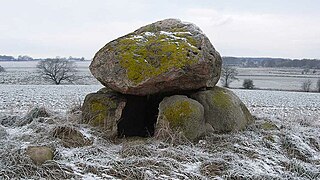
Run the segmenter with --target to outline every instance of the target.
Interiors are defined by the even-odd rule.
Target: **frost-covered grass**
[[[319,122],[320,106],[320,94],[313,93],[280,92],[274,91],[234,90],[247,105],[250,110],[257,118],[256,122],[243,131],[229,134],[212,134],[194,143],[183,141],[165,141],[154,138],[107,139],[103,132],[86,125],[77,123],[79,115],[76,109],[65,115],[60,113],[62,109],[66,110],[70,101],[65,99],[70,96],[82,99],[86,93],[98,90],[98,86],[76,86],[72,88],[68,86],[55,86],[35,89],[26,85],[17,92],[31,88],[30,92],[35,92],[43,99],[36,99],[38,105],[43,105],[50,108],[50,117],[44,117],[34,118],[31,123],[23,126],[17,126],[13,124],[0,125],[0,179],[25,178],[32,178],[36,179],[40,177],[58,179],[111,179],[115,178],[122,179],[320,179],[320,126]],[[53,135],[55,128],[63,126],[73,127],[93,142],[92,145],[74,148],[65,148],[61,140]],[[36,166],[25,154],[26,148],[32,145],[46,145],[55,149],[55,156],[53,161],[49,161],[40,166]],[[18,96],[20,100],[24,99],[31,100],[34,93],[25,93],[25,96]],[[14,89],[20,89],[16,87],[5,92],[7,96],[13,97],[15,93]],[[19,115],[24,115],[27,109],[32,106],[26,108],[17,109]],[[20,117],[11,117],[13,121],[20,121]],[[45,94],[51,92],[59,93],[57,96]],[[9,99],[7,104],[15,103]],[[14,108],[15,105],[5,107]],[[64,96],[60,93],[65,90]]]

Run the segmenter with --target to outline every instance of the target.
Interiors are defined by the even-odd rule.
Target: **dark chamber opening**
[[[143,137],[149,137],[154,135],[156,120],[157,122],[158,108],[159,104],[163,98],[161,95],[157,95],[141,96],[126,95],[127,102],[125,107],[123,110],[120,122],[118,124],[118,137],[138,136]]]
[[[188,96],[193,93],[197,92],[199,90],[191,90],[187,91],[178,91],[161,93],[152,95],[144,96],[125,95],[127,102],[125,108],[123,109],[120,122],[118,124],[118,137],[128,137],[132,136],[147,137],[153,136],[155,131],[155,127],[159,110],[158,110],[160,102],[166,97],[174,95],[184,95]]]

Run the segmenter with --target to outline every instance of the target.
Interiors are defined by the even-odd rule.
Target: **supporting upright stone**
[[[126,100],[123,96],[118,93],[111,91],[105,88],[96,93],[92,93],[87,95],[84,101],[82,108],[82,122],[87,123],[93,126],[99,127],[104,129],[108,135],[113,136],[117,135],[117,125],[120,120],[123,110],[126,104]]]
[[[204,91],[200,91],[196,93],[191,95],[191,97],[199,102],[203,105],[205,114],[205,119],[206,123],[209,123],[213,127],[215,131],[220,132],[225,132],[236,131],[244,129],[247,125],[253,122],[254,120],[251,114],[247,108],[241,100],[231,91],[227,89],[216,86],[210,90]]]
[[[178,131],[182,132],[184,136],[190,140],[194,140],[199,137],[205,133],[205,129],[204,110],[203,106],[198,102],[185,96],[179,95],[175,95],[173,96],[167,97],[160,103],[159,107],[159,111],[157,133],[162,130],[169,128],[174,131]]]

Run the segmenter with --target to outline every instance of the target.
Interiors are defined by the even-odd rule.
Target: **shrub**
[[[311,89],[312,82],[309,78],[308,80],[305,80],[302,84],[302,90],[306,92],[309,92]]]
[[[0,68],[0,72],[5,72],[5,70],[1,65]]]
[[[243,82],[243,88],[248,89],[253,89],[254,87],[253,80],[249,79],[245,79]]]

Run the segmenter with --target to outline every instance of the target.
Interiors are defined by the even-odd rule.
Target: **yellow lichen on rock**
[[[91,110],[94,115],[95,113],[95,116],[90,120],[89,124],[93,125],[94,126],[98,126],[102,124],[104,124],[104,119],[105,121],[108,111],[107,113],[106,108],[101,102],[95,101],[94,100],[91,104]]]
[[[170,129],[176,132],[182,132],[184,136],[190,140],[194,140],[200,136],[204,134],[205,130],[204,115],[204,110],[202,105],[198,102],[185,96],[179,95],[175,95],[173,96],[167,97],[160,103],[159,108],[159,114],[158,119],[157,132],[162,131],[160,130],[168,127],[162,127],[168,125]]]
[[[126,102],[126,101],[121,95],[111,91],[102,90],[97,93],[92,93],[87,95],[84,101],[82,108],[82,122],[93,126],[102,128],[109,132],[113,135],[117,133],[117,121],[121,118],[121,114]]]
[[[215,105],[220,107],[223,108],[228,108],[231,104],[232,106],[232,100],[229,95],[227,95],[225,91],[222,90],[224,89],[219,89],[221,90],[215,91],[213,92],[212,96],[212,100]],[[217,89],[220,87],[215,87],[215,89]]]
[[[169,121],[171,127],[178,127],[182,125],[184,120],[187,118],[189,118],[190,114],[194,112],[195,111],[194,107],[191,106],[190,102],[186,101],[179,101],[181,102],[176,102],[165,109],[163,115],[164,113],[165,118]]]
[[[205,116],[205,121],[211,125],[217,132],[226,132],[242,130],[248,125],[254,121],[253,117],[247,108],[239,98],[231,91],[227,89],[216,86],[210,90],[202,91],[196,93],[191,95],[191,97],[199,102],[204,106]]]
[[[222,60],[220,55],[215,49],[206,35],[194,24],[182,21],[178,19],[166,19],[141,27],[134,31],[109,42],[96,53],[89,67],[94,77],[104,85],[120,93],[134,95],[143,96],[180,90],[185,91],[198,89],[206,87],[213,87],[218,82],[220,75]]]
[[[135,35],[130,35],[127,37],[122,39],[118,42],[117,49],[119,50],[117,58],[118,58],[121,66],[126,69],[128,78],[132,81],[137,84],[151,77],[154,77],[161,74],[169,71],[174,68],[178,69],[187,66],[197,63],[200,59],[198,55],[199,51],[194,45],[196,44],[196,40],[192,37],[184,33],[180,34],[169,32],[162,33],[162,34],[158,32],[156,35],[145,35],[146,33],[139,36]]]

